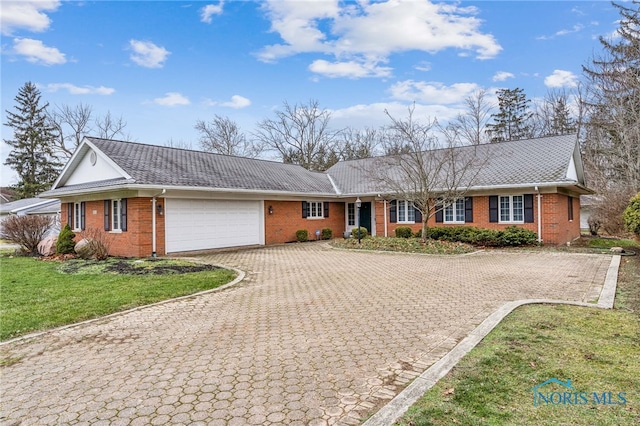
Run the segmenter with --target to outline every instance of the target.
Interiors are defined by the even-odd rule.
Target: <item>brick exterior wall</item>
[[[556,193],[542,195],[542,236],[544,244],[558,245],[565,244],[580,236],[579,205],[579,198]],[[489,229],[502,230],[511,224],[489,223],[489,196],[474,196],[473,201],[473,223],[466,223],[465,225]],[[408,225],[415,232],[421,229],[421,223],[412,224],[394,223],[389,222],[390,215],[388,211],[391,203],[387,202],[387,236],[395,236],[395,228]],[[376,212],[377,234],[380,236],[384,235],[384,203],[376,200]],[[534,194],[533,200],[534,223],[524,223],[515,225],[538,233],[538,197]],[[456,224],[436,223],[435,217],[431,217],[427,223],[428,227],[443,226],[461,226]],[[568,204],[570,198],[573,206],[573,221],[568,220]]]
[[[147,257],[152,255],[152,219],[151,215],[152,203],[151,198],[127,198],[127,231],[113,232],[104,230],[104,200],[85,201],[85,230],[96,229],[103,234],[109,245],[109,254],[113,256],[134,257]],[[156,248],[157,255],[165,255],[165,236],[164,215],[156,214],[156,227],[157,231]],[[67,223],[68,213],[68,203],[61,203],[61,216],[63,225]],[[75,241],[82,240],[86,232],[74,231],[76,235]],[[164,207],[164,199],[157,199],[157,203]]]
[[[315,231],[325,228],[332,228],[334,238],[341,238],[345,228],[345,206],[344,202],[329,202],[329,218],[317,219],[302,218],[302,201],[267,201],[264,202],[265,222],[265,243],[268,245],[296,241],[296,231],[302,229],[308,230],[309,235],[309,239],[315,239]],[[273,214],[269,214],[269,205],[273,210]]]

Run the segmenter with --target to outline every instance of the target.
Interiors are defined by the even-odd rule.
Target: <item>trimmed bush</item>
[[[368,232],[366,228],[364,227],[360,227],[360,238],[364,238],[365,237],[368,235]],[[353,228],[351,232],[352,232],[353,239],[354,238],[358,238],[358,228]]]
[[[625,210],[623,214],[623,218],[625,226],[627,230],[633,233],[638,237],[640,237],[640,192],[631,199],[629,204]]]
[[[537,242],[537,234],[534,232],[520,227],[514,226],[509,226],[503,232],[502,230],[501,242],[503,246],[513,246],[532,245]]]
[[[58,237],[56,244],[56,254],[70,254],[75,253],[75,240],[74,242],[75,235],[68,224],[66,224],[61,231]]]
[[[324,240],[328,240],[332,238],[332,229],[330,228],[323,228],[321,232],[321,238]]]
[[[422,229],[421,229],[417,231],[413,234],[414,239],[415,238],[422,238]]]
[[[407,239],[412,237],[413,233],[411,228],[406,226],[400,226],[402,227],[397,227],[395,230],[395,236],[399,238],[407,238]]]
[[[304,242],[308,241],[308,232],[306,229],[303,229],[296,231],[296,238],[298,242]]]
[[[453,226],[449,227],[436,227],[428,229],[428,237],[432,239],[453,242],[459,242],[482,246],[496,247],[530,245],[537,243],[537,235],[535,232],[515,226],[511,226],[501,231],[481,228],[460,226]]]

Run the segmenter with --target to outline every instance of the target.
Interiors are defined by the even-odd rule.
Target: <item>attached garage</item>
[[[232,200],[171,199],[165,199],[165,233],[166,253],[177,252],[263,244],[262,209],[262,202],[258,201]]]

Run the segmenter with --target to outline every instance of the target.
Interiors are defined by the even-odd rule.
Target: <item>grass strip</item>
[[[92,273],[61,273],[61,264],[57,262],[46,262],[27,257],[0,257],[0,340],[5,340],[36,331],[73,323],[156,302],[215,288],[230,282],[236,275],[234,271],[220,269],[191,273],[163,275],[127,275],[112,273],[105,273],[99,269]]]

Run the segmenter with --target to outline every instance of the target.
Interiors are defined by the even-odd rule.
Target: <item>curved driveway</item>
[[[481,252],[470,255],[449,257],[333,250],[321,242],[271,247],[202,256],[205,261],[237,267],[248,273],[244,281],[229,289],[163,304],[1,346],[1,358],[17,361],[2,368],[0,414],[1,424],[103,424],[108,425],[185,424],[231,425],[238,424],[292,425],[357,424],[399,392],[410,381],[446,353],[500,305],[512,300],[539,298],[588,301],[598,297],[611,256],[544,252]]]

